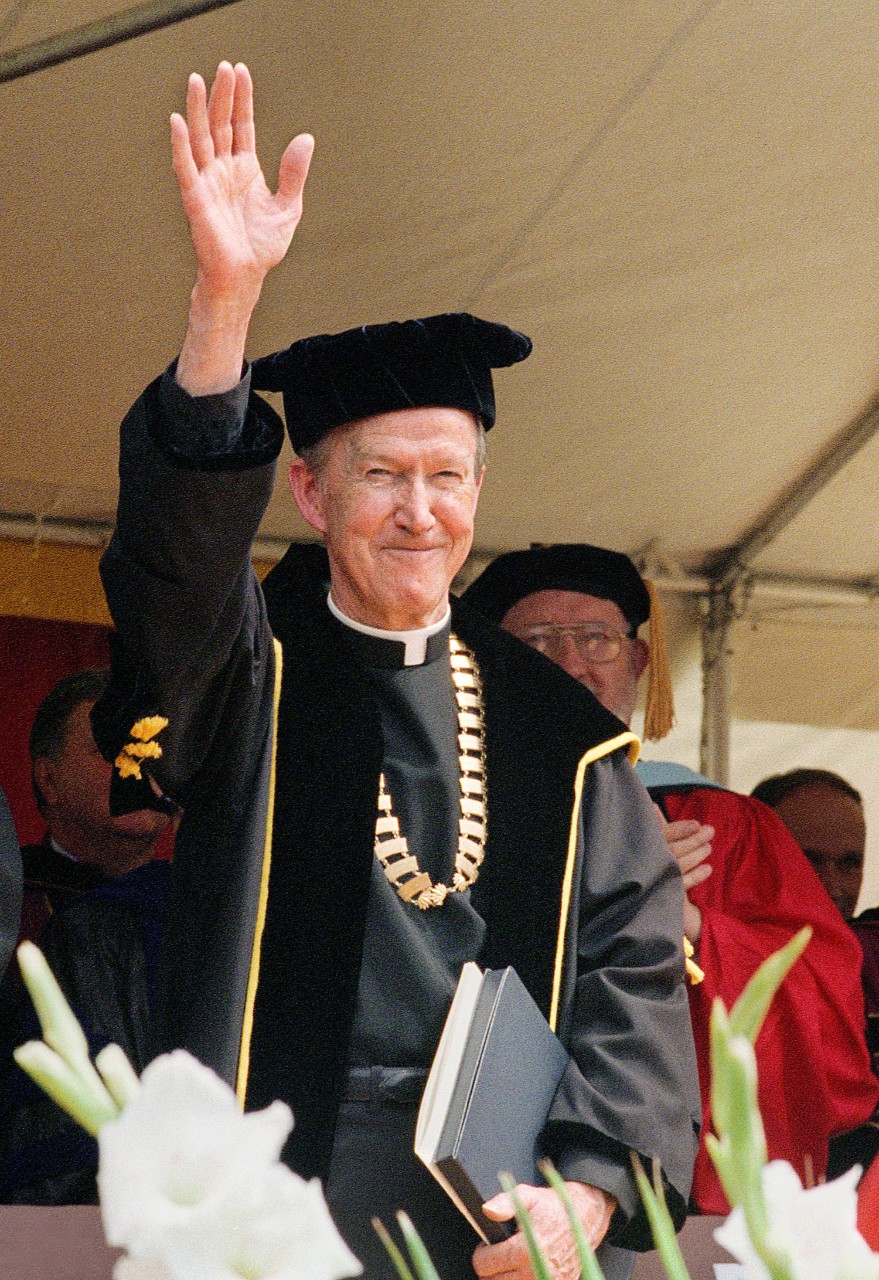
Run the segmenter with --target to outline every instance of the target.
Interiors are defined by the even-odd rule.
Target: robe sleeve
[[[193,399],[175,385],[170,370],[140,397],[122,424],[119,505],[116,529],[101,563],[101,576],[115,628],[111,687],[92,715],[96,739],[104,755],[114,759],[136,718],[144,714],[166,715],[170,723],[161,736],[162,758],[153,768],[164,789],[185,807],[192,779],[231,741],[242,739],[242,719],[254,718],[255,691],[271,668],[271,639],[261,593],[250,562],[250,549],[272,490],[274,463],[284,431],[273,410],[253,396],[248,404],[245,384],[227,395]]]
[[[175,846],[173,890],[165,942],[165,963],[171,978],[163,984],[157,1050],[183,1045],[231,1083],[235,1080],[265,838],[273,711],[274,651],[263,596],[250,562],[251,545],[272,491],[275,458],[284,436],[281,421],[270,407],[241,389],[226,397],[189,398],[167,372],[142,395],[122,423],[119,510],[116,531],[102,559],[101,574],[115,627],[110,688],[91,714],[96,741],[107,759],[114,759],[135,720],[144,715],[165,716],[169,723],[159,738],[163,756],[150,767],[158,784],[184,811]],[[143,807],[152,791],[146,769],[140,794],[122,798],[122,806]]]
[[[669,1207],[679,1226],[686,1212],[699,1118],[697,1076],[683,968],[683,892],[680,874],[667,849],[646,791],[620,751],[589,766],[581,816],[582,862],[578,900],[577,973],[565,1036],[572,1059],[549,1115],[545,1144],[564,1177],[600,1186],[615,1195],[620,1205],[609,1239],[615,1244],[639,1250],[653,1245],[631,1172],[630,1151],[637,1152],[648,1165],[654,1156],[660,1160],[666,1180]]]
[[[715,826],[710,877],[690,892],[692,901],[702,911],[702,929],[697,958],[706,980],[689,989],[703,1103],[703,1135],[710,1127],[708,1028],[711,1003],[718,996],[730,1008],[758,966],[807,923],[813,930],[812,939],[778,991],[756,1043],[760,1103],[770,1158],[788,1160],[803,1178],[821,1179],[826,1169],[829,1137],[866,1121],[873,1110],[879,1089],[871,1071],[865,1040],[865,1020],[858,944],[810,865],[777,815],[759,800],[727,791],[700,788],[663,798],[668,820],[690,818]],[[692,1197],[702,1212],[725,1213],[728,1205],[702,1141],[697,1159]]]

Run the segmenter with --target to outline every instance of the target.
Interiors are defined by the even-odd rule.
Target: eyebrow
[[[411,464],[407,462],[401,466],[399,458],[383,449],[357,444],[351,441],[347,454],[347,465],[351,469],[364,465],[380,465],[397,470],[410,470],[417,459],[413,459]],[[476,474],[476,457],[473,451],[464,446],[452,445],[446,447],[437,445],[435,455],[422,459],[430,471],[442,470],[450,466]]]

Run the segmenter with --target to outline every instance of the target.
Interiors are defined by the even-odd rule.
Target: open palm
[[[300,135],[289,144],[281,161],[277,193],[273,195],[266,183],[255,150],[252,83],[246,67],[223,62],[219,66],[208,101],[204,80],[196,74],[189,78],[186,119],[175,113],[171,119],[173,164],[195,249],[202,283],[217,294],[246,289],[249,282],[258,289],[266,273],[284,257],[302,213],[302,194],[314,145],[310,135]]]

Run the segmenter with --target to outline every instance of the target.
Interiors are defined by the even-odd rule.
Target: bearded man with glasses
[[[651,761],[636,766],[654,801],[670,849],[681,870],[686,894],[682,925],[704,979],[690,983],[689,995],[703,1106],[703,1124],[691,1198],[700,1213],[725,1213],[729,1209],[703,1139],[710,1130],[709,1014],[715,995],[730,1007],[760,963],[807,923],[814,929],[810,943],[778,993],[756,1044],[761,1102],[770,1158],[789,1160],[805,1182],[822,1179],[827,1169],[830,1137],[859,1127],[872,1114],[876,1093],[865,1042],[864,1003],[859,981],[861,958],[854,939],[802,852],[776,814],[761,802],[726,789],[681,766]],[[465,602],[560,666],[627,725],[633,719],[641,676],[648,674],[644,737],[659,740],[673,727],[673,705],[661,610],[656,592],[627,556],[605,548],[573,544],[541,547],[499,555],[464,593]],[[637,633],[649,621],[650,643]]]

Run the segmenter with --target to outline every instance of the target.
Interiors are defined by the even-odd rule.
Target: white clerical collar
[[[327,604],[332,614],[344,625],[362,634],[395,642],[404,646],[404,667],[423,665],[426,659],[429,639],[447,627],[450,619],[450,606],[441,620],[426,627],[413,630],[401,631],[386,630],[369,626],[351,618],[340,609],[333,600],[332,595],[328,593]]]

